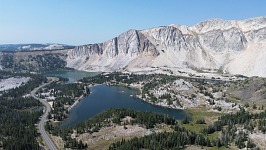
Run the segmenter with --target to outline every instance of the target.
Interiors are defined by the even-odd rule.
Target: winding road
[[[47,120],[48,113],[51,111],[51,108],[48,102],[39,98],[35,95],[38,90],[43,87],[55,81],[58,81],[58,78],[52,77],[54,78],[50,77],[49,76],[50,81],[49,82],[42,85],[36,88],[30,93],[32,97],[38,100],[46,107],[46,111],[45,112],[41,118],[41,120],[38,125],[39,132],[40,132],[43,139],[49,148],[51,150],[57,150],[57,147],[56,146],[45,130],[44,128],[45,124],[45,123]]]

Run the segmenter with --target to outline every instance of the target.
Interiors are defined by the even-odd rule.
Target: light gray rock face
[[[263,28],[261,29],[249,31],[250,32],[246,33],[246,37],[247,36],[249,41],[252,42],[266,42],[265,39],[266,41],[266,28]]]
[[[168,26],[160,28],[156,29],[150,31],[152,32],[146,32],[146,37],[151,38],[153,38],[154,41],[159,48],[160,44],[161,46],[164,50],[164,51],[171,50],[178,51],[187,50],[186,44],[182,32],[178,29],[174,27]]]
[[[100,54],[104,53],[102,51],[102,44],[88,44],[90,45],[77,46],[73,51],[72,49],[69,55],[70,58],[73,59],[81,57],[85,55],[89,57],[90,56],[94,54],[102,55]]]
[[[221,30],[227,30],[231,28],[236,26],[236,21],[232,21],[224,20],[216,18],[215,19],[211,19],[200,23],[192,27],[197,33],[205,33],[210,31]]]
[[[156,50],[155,46],[146,39],[145,38],[139,31],[133,30],[129,30],[129,31],[122,34],[110,40],[103,43],[97,44],[93,44],[78,46],[73,50],[69,52],[69,57],[74,58],[83,57],[84,55],[87,56],[91,56],[95,54],[100,55],[98,56],[105,55],[109,57],[107,58],[114,58],[120,54],[125,55],[129,55],[133,57],[145,53],[156,56],[158,53]]]
[[[79,46],[69,52],[68,62],[68,66],[76,69],[87,70],[103,71],[107,70],[112,71],[128,70],[152,67],[184,68],[211,69],[221,69],[226,72],[247,75],[251,76],[256,74],[258,70],[262,69],[266,70],[266,66],[262,65],[258,66],[259,63],[253,59],[257,59],[264,60],[258,53],[262,53],[266,55],[266,17],[258,17],[244,20],[233,20],[211,19],[200,23],[190,27],[177,25],[164,26],[145,30],[130,30],[110,40],[103,43]],[[266,76],[266,71],[263,71],[260,76]],[[255,64],[247,64],[253,62]]]
[[[218,30],[210,31],[206,33],[201,34],[199,37],[200,37],[200,41],[204,46],[212,51],[216,52],[233,51],[240,51],[245,50],[247,41],[245,37],[241,31],[237,28],[230,28],[230,29],[222,31],[223,30]]]

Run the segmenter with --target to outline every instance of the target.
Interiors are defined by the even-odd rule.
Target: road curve
[[[48,135],[44,128],[45,124],[48,114],[51,110],[51,108],[47,101],[43,100],[39,98],[35,95],[38,90],[43,87],[53,82],[58,80],[58,78],[48,78],[52,80],[50,81],[49,82],[42,85],[36,88],[30,93],[32,97],[38,100],[46,107],[46,111],[45,112],[41,118],[41,120],[38,125],[39,132],[40,132],[43,139],[49,148],[51,150],[57,150],[57,148],[55,144],[54,144],[52,140]]]

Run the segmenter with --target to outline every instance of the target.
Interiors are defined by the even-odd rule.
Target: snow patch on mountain
[[[45,50],[54,50],[71,49],[75,47],[75,46],[66,45],[62,44],[52,43],[49,43],[45,44],[0,44],[0,51],[28,51]]]
[[[38,50],[53,50],[64,49],[64,45],[58,44],[31,44],[29,45],[24,45],[17,48],[20,50],[29,50],[33,51]]]

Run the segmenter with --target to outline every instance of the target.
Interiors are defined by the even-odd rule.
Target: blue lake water
[[[95,76],[96,75],[100,73],[96,72],[88,72],[82,71],[75,70],[71,71],[55,71],[47,72],[43,75],[50,76],[55,76],[60,77],[67,78],[69,79],[68,83],[72,83],[85,77]]]
[[[187,114],[184,110],[171,109],[163,107],[150,104],[140,99],[131,95],[135,95],[137,91],[134,89],[118,86],[97,85],[90,88],[92,93],[83,99],[75,106],[70,110],[70,114],[68,119],[67,119],[62,123],[61,127],[67,127],[86,120],[108,109],[113,108],[124,108],[142,111],[146,111],[158,113],[166,114],[170,117],[172,117],[179,120],[184,119]],[[98,73],[91,73],[79,71],[72,71],[74,72],[68,71],[57,71],[55,72],[51,72],[47,75],[58,76],[68,78],[70,82],[74,82],[84,77],[96,75]]]

